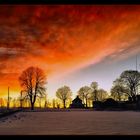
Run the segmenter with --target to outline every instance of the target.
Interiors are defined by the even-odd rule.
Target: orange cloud
[[[140,51],[139,46],[140,24],[140,6],[1,6],[0,9],[0,61],[0,77],[1,75],[0,88],[4,95],[7,89],[4,92],[4,90],[8,85],[20,91],[20,89],[18,81],[18,77],[24,69],[32,65],[38,66],[42,68],[47,73],[49,80],[55,79],[57,76],[61,76],[69,73],[76,70],[98,62],[103,60],[107,56],[111,56],[111,58],[116,59],[118,54],[122,54],[120,57],[124,58],[123,53],[127,57],[127,52],[132,52],[136,53],[132,48],[137,49],[137,52]]]

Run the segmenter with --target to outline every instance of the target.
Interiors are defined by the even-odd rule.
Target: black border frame
[[[135,5],[140,4],[140,0],[0,0],[0,6],[11,5],[63,5],[61,4],[65,5],[69,4],[70,5],[130,5]],[[140,135],[0,135],[1,140],[2,139],[7,138],[16,140],[16,139],[20,140],[19,139],[23,138],[24,140],[29,138],[30,140],[32,139],[36,139],[38,140],[46,138],[49,139],[64,139],[66,140],[67,138],[79,140],[77,139],[90,139],[88,140],[95,139],[107,139],[107,140],[111,139],[115,140],[114,139],[120,140],[121,139],[125,140],[126,139],[139,139],[140,137]]]

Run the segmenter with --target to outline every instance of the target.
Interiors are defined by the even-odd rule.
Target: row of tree
[[[113,85],[110,92],[111,92],[111,95],[110,95],[103,89],[99,89],[98,87],[98,83],[96,82],[92,82],[90,86],[84,86],[79,89],[78,92],[79,97],[81,98],[85,107],[88,107],[88,101],[91,100],[91,102],[94,101],[102,101],[107,98],[110,97],[114,98],[114,99],[119,101],[123,100],[127,100],[128,99],[134,102],[136,102],[137,98],[136,98],[139,93],[140,79],[140,72],[132,70],[127,70],[123,72],[122,72],[119,78],[117,78],[114,82],[113,80]],[[66,100],[70,98],[71,94],[71,91],[69,87],[65,86],[60,88],[59,88],[56,93],[56,96],[62,100],[64,105],[64,109],[66,107],[65,104]]]
[[[42,98],[45,96],[46,86],[45,86],[47,82],[46,81],[46,77],[44,73],[40,68],[34,67],[30,67],[23,71],[19,78],[19,81],[22,88],[21,93],[23,97],[23,93],[24,95],[24,99],[29,99],[30,101],[31,108],[32,110],[34,109],[34,105],[36,101],[37,97]],[[106,96],[107,98],[107,93],[106,91],[102,89],[98,89],[98,83],[96,82],[92,82],[90,86],[85,86],[80,88],[78,92],[79,97],[83,100],[83,102],[85,105],[85,107],[88,107],[88,101],[91,100],[91,102],[94,98],[95,102],[97,100],[103,100]],[[66,108],[66,102],[69,100],[71,100],[72,92],[70,88],[71,87],[66,86],[62,86],[64,87],[60,87],[56,92],[56,95],[63,103],[64,108]]]
[[[136,98],[136,95],[139,94],[140,74],[138,71],[128,70],[123,72],[122,73],[119,78],[116,79],[113,83],[113,85],[111,89],[111,95],[110,95],[103,89],[99,88],[98,84],[97,82],[93,82],[89,85],[91,86],[84,86],[79,89],[77,93],[82,100],[85,107],[91,106],[87,103],[91,102],[91,105],[93,101],[101,101],[111,96],[112,97],[116,100],[120,101],[128,98],[135,102]],[[44,98],[46,95],[46,88],[47,80],[46,76],[43,71],[43,70],[37,67],[30,67],[25,70],[22,73],[19,78],[19,81],[22,88],[21,93],[21,101],[29,99],[31,108],[33,111],[36,100],[39,99]],[[64,109],[65,107],[66,109],[66,103],[69,99],[71,102],[72,98],[72,92],[70,88],[70,87],[65,85],[65,86],[59,88],[56,92],[56,97],[60,99],[62,101]]]

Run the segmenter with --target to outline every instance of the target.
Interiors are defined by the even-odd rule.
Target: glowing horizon
[[[140,31],[140,5],[106,6],[77,6],[70,5],[68,6],[64,5],[56,6],[44,6],[0,6],[0,61],[0,74],[1,78],[0,85],[0,95],[3,96],[7,94],[7,88],[9,85],[11,94],[13,96],[20,93],[20,86],[18,80],[19,75],[29,66],[37,66],[44,70],[48,78],[47,92],[49,97],[51,98],[55,97],[55,92],[60,86],[67,85],[72,89],[74,98],[80,86],[90,85],[91,81],[97,81],[100,87],[108,91],[111,86],[111,84],[124,69],[135,69],[135,56],[140,54],[140,43],[139,39]]]

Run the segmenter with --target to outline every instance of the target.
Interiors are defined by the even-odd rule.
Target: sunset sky
[[[74,98],[81,86],[90,85],[92,81],[96,81],[99,83],[99,87],[109,91],[112,85],[112,82],[125,70],[136,69],[135,61],[137,54],[138,60],[138,70],[140,70],[139,64],[140,62],[140,5],[131,5],[127,6],[123,5],[113,6],[102,5],[94,6],[96,5],[89,6],[81,5],[77,6],[67,5],[56,5],[24,6],[0,6],[0,78],[0,96],[6,95],[8,85],[10,88],[10,95],[13,96],[19,95],[21,89],[18,80],[19,75],[29,66],[37,66],[44,70],[47,76],[48,85],[47,83],[47,92],[49,97],[55,97],[55,93],[58,88],[64,85],[68,85],[72,90]]]

